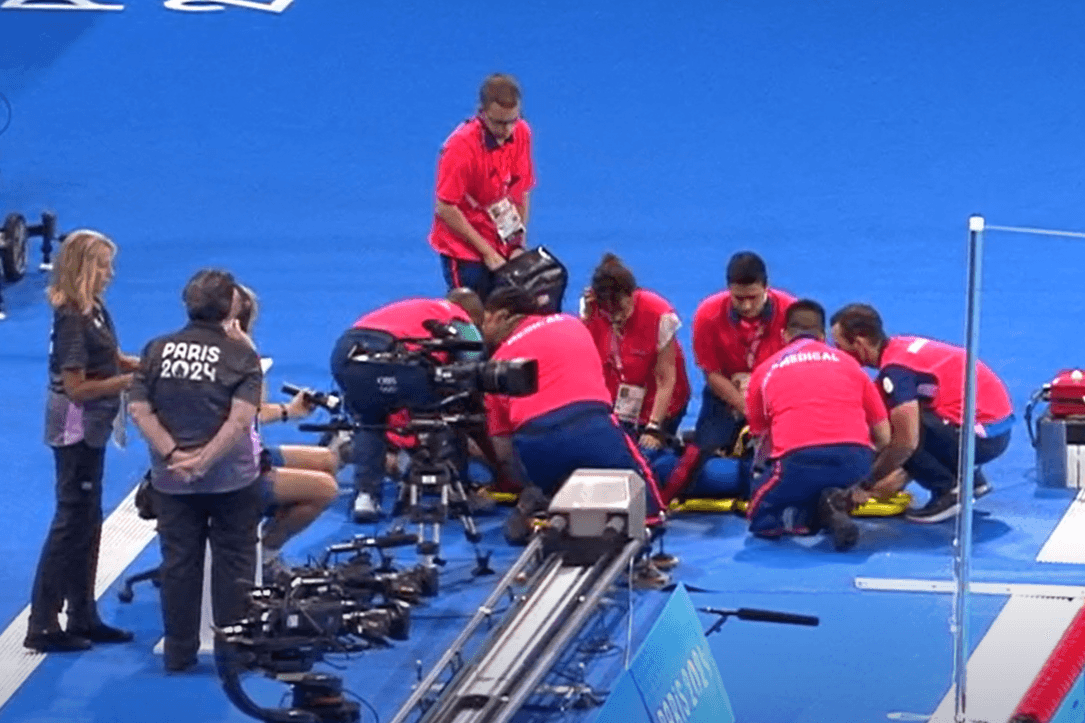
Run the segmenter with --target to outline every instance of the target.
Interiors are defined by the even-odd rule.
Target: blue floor
[[[980,212],[993,224],[1085,230],[1081,119],[1085,114],[1084,8],[1068,3],[963,2],[947,4],[765,3],[542,3],[483,7],[460,3],[297,0],[280,14],[234,6],[219,12],[180,12],[146,0],[116,12],[0,9],[0,91],[10,104],[0,104],[0,212],[57,210],[62,228],[98,227],[118,242],[117,278],[107,297],[124,347],[135,353],[148,338],[181,325],[180,287],[196,268],[213,264],[231,269],[262,296],[258,343],[277,362],[268,380],[327,388],[330,344],[357,315],[387,300],[442,291],[438,264],[426,245],[437,147],[457,121],[471,114],[478,81],[494,69],[515,72],[525,88],[524,112],[534,129],[539,186],[533,197],[529,239],[552,248],[571,269],[571,290],[582,288],[603,251],[617,251],[644,285],[664,293],[688,322],[699,300],[720,288],[729,254],[749,247],[766,257],[772,283],[835,309],[858,299],[878,306],[890,331],[962,340],[966,218]],[[866,521],[858,549],[838,556],[821,540],[751,541],[738,517],[699,515],[674,520],[667,545],[683,559],[678,578],[701,589],[694,603],[719,607],[764,607],[821,616],[818,629],[730,621],[710,641],[739,721],[877,721],[896,713],[930,715],[952,681],[949,595],[858,591],[855,576],[951,579],[951,525],[920,528],[897,520]],[[150,649],[161,633],[155,596],[145,588],[128,607],[104,597],[105,617],[137,631],[137,644],[73,657],[51,656],[0,710],[0,721],[240,721],[208,667],[188,678],[166,678]],[[0,326],[0,501],[10,513],[0,536],[0,618],[10,622],[28,602],[33,569],[53,506],[51,455],[41,441],[49,313],[37,274],[3,289],[8,317]],[[1006,381],[1018,410],[1057,369],[1083,363],[1077,269],[1085,267],[1085,246],[1074,240],[990,233],[985,258],[981,355]],[[988,581],[1085,584],[1085,569],[1032,562],[1072,496],[1037,490],[1032,451],[1020,425],[1009,450],[987,473],[996,491],[977,504],[975,578]],[[411,641],[346,663],[342,676],[386,721],[408,692],[417,659],[433,659],[489,585],[470,579],[470,550],[454,542],[443,595],[418,614]],[[146,452],[138,441],[107,457],[106,509],[112,510],[142,474]],[[288,550],[299,557],[353,534],[343,500]],[[978,642],[1005,600],[995,596],[974,596],[972,636]],[[488,518],[485,543],[506,566],[515,556],[500,543],[499,518]],[[637,594],[638,631],[661,602],[659,593]],[[156,564],[153,544],[132,564],[132,571]],[[274,428],[271,439],[300,441],[304,435]]]

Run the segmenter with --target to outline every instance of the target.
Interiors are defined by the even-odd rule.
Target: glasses
[[[520,121],[520,117],[518,116],[510,120],[506,120],[496,119],[487,114],[482,114],[483,117],[489,125],[497,127],[511,127]]]

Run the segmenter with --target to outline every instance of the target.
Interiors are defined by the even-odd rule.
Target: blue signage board
[[[680,585],[675,591],[639,649],[628,670],[622,675],[597,718],[597,723],[639,723],[644,720],[653,723],[734,723],[734,715],[720,675],[687,591]]]

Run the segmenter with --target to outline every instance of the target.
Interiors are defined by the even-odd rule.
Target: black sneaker
[[[503,530],[506,541],[511,545],[526,545],[534,529],[533,521],[535,513],[545,510],[547,505],[547,498],[539,488],[534,486],[528,486],[520,494],[516,505],[504,522]]]
[[[103,644],[118,643],[125,643],[133,641],[134,637],[132,632],[110,626],[101,622],[96,625],[89,628],[69,628],[68,634],[74,636],[85,639],[93,643]]]
[[[959,510],[959,498],[956,490],[951,490],[938,496],[933,496],[923,507],[906,510],[904,517],[910,521],[925,524],[942,522],[955,516]]]
[[[74,635],[68,632],[60,630],[53,631],[41,631],[33,633],[28,633],[24,641],[24,647],[42,653],[80,652],[92,649],[92,643],[88,639]]]
[[[819,521],[823,529],[827,530],[832,536],[835,550],[843,552],[851,549],[856,545],[859,535],[858,525],[852,518],[850,514],[851,506],[847,493],[842,488],[829,488],[822,491],[819,501]]]
[[[952,490],[937,497],[933,497],[921,508],[906,511],[904,516],[908,520],[919,523],[935,523],[944,521],[956,516],[959,511],[959,498],[956,490]],[[982,476],[977,475],[973,489],[973,500],[977,500],[991,492],[993,488]]]

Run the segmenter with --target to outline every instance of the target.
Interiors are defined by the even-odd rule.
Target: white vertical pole
[[[959,507],[955,548],[955,569],[956,587],[954,614],[954,649],[955,723],[965,723],[969,627],[969,590],[971,573],[973,492],[975,459],[976,387],[982,268],[982,247],[985,222],[983,216],[973,215],[969,219],[966,324],[966,353],[964,375],[964,401],[959,448],[958,487]]]

